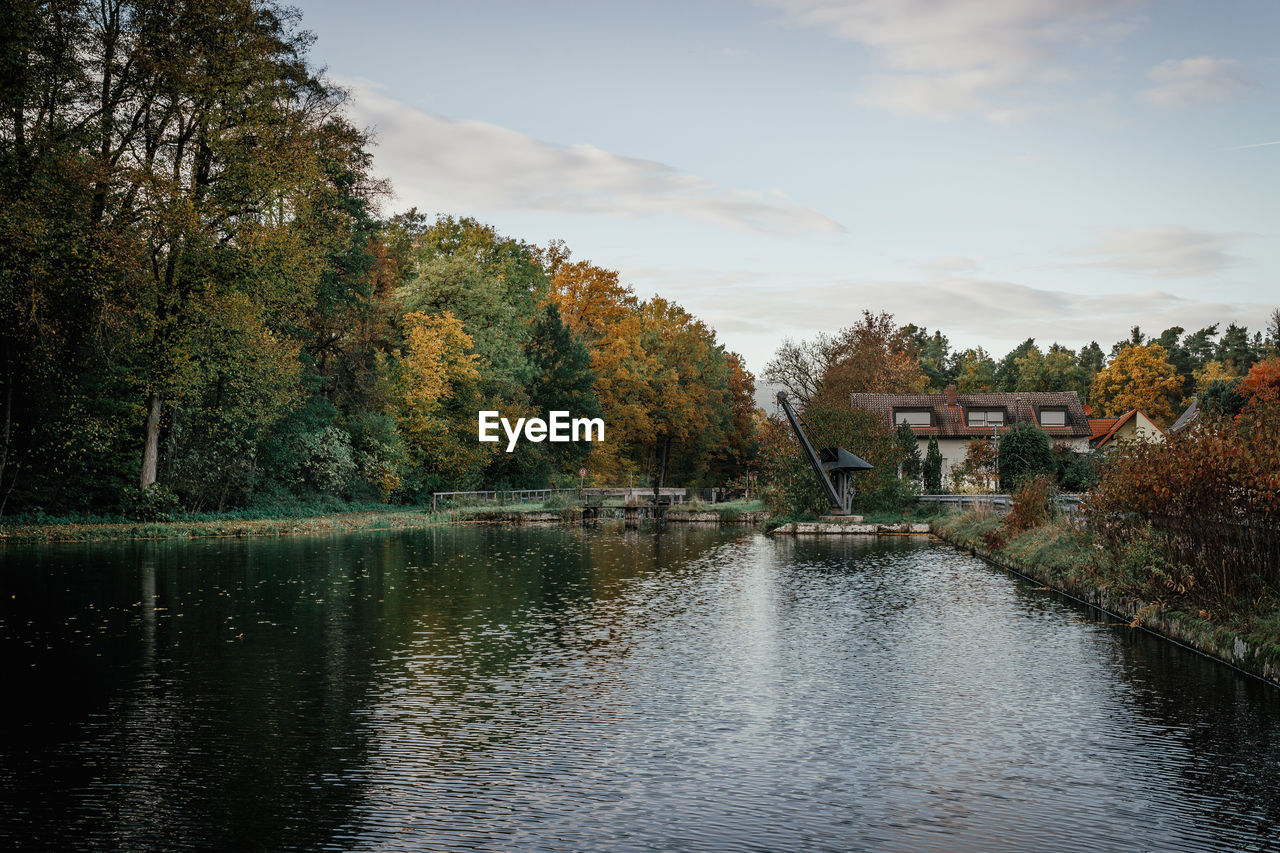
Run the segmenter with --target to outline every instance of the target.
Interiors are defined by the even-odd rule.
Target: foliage
[[[1090,490],[1098,481],[1098,470],[1101,463],[1097,453],[1079,453],[1066,446],[1054,446],[1052,450],[1054,463],[1053,468],[1056,484],[1063,491],[1071,493],[1081,493]]]
[[[930,436],[922,471],[924,488],[928,494],[939,494],[942,490],[942,472],[943,458],[940,451],[936,436]]]
[[[957,491],[971,491],[981,493],[989,493],[995,490],[998,467],[998,455],[995,442],[987,438],[973,438],[968,442],[965,459],[952,469],[952,475]]]
[[[1232,379],[1211,381],[1199,395],[1199,408],[1209,415],[1229,416],[1233,417],[1241,413],[1246,403],[1246,397],[1241,393],[1242,381],[1239,377]]]
[[[1054,469],[1054,461],[1050,438],[1046,433],[1031,422],[1019,422],[1000,436],[998,450],[998,471],[1001,488],[1010,491],[1017,488],[1023,481],[1041,474],[1052,473]]]
[[[915,502],[910,484],[898,478],[897,471],[903,452],[895,434],[872,413],[848,407],[839,408],[811,406],[803,412],[811,439],[819,447],[835,446],[844,447],[872,464],[874,469],[856,474],[853,509],[861,512],[900,510]],[[787,423],[779,417],[769,417],[760,429],[760,485],[766,506],[777,515],[828,514],[831,508],[816,476],[809,466]]]
[[[911,426],[904,421],[896,428],[896,437],[903,454],[901,466],[902,476],[913,481],[917,480],[923,475],[923,462],[920,453],[918,441]]]
[[[1157,343],[1146,345],[1132,345],[1124,347],[1106,368],[1094,377],[1090,390],[1090,400],[1095,409],[1108,417],[1117,417],[1134,408],[1140,409],[1161,426],[1168,426],[1176,416],[1175,410],[1181,400],[1184,382],[1168,359],[1166,349]]]
[[[1237,419],[1205,413],[1196,427],[1169,436],[1160,444],[1133,443],[1123,446],[1102,470],[1100,482],[1087,501],[1090,522],[1116,553],[1148,526],[1160,537],[1166,561],[1183,569],[1175,583],[1176,591],[1211,600],[1274,588],[1280,580],[1280,560],[1276,559],[1280,529],[1280,404],[1274,394],[1265,394],[1249,403]]]
[[[1054,485],[1052,477],[1046,474],[1039,474],[1022,480],[1012,495],[1012,507],[1005,521],[1006,528],[1013,533],[1039,526],[1049,521],[1053,514],[1054,506]]]

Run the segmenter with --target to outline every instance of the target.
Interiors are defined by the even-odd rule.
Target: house
[[[1116,442],[1128,440],[1141,440],[1153,443],[1162,442],[1165,437],[1165,432],[1141,410],[1135,408],[1116,418],[1089,418],[1091,432],[1090,443],[1093,449],[1099,450],[1109,446],[1114,447]]]
[[[952,481],[951,470],[963,463],[973,438],[993,438],[1020,422],[1033,423],[1046,432],[1055,445],[1065,446],[1082,453],[1089,450],[1092,431],[1077,392],[1027,392],[959,394],[953,382],[940,394],[852,394],[852,406],[880,414],[892,429],[904,422],[911,426],[924,457],[930,438],[936,437],[943,460],[942,469],[945,484]]]

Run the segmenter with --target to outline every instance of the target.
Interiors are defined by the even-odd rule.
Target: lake
[[[13,547],[0,551],[0,633],[8,722],[0,754],[0,843],[11,849],[191,850],[600,850],[1263,850],[1280,848],[1280,691],[1165,641],[1118,624],[929,538],[770,538],[739,528],[644,530],[460,526],[336,536]]]

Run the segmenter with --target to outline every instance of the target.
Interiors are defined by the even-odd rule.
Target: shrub
[[[1280,583],[1280,404],[1272,394],[1253,399],[1238,418],[1204,415],[1194,427],[1168,436],[1162,444],[1131,443],[1117,450],[1085,505],[1091,525],[1118,557],[1149,529],[1160,536],[1151,540],[1168,564],[1182,567],[1170,589],[1184,589],[1209,599],[1222,599],[1240,594],[1275,590]]]
[[[1053,451],[1048,435],[1031,422],[1019,422],[999,438],[998,463],[1001,488],[1010,491],[1015,490],[1023,480],[1042,474],[1052,473],[1054,469]]]
[[[1014,493],[1011,510],[1005,519],[1005,525],[1012,532],[1017,532],[1040,526],[1049,521],[1053,513],[1054,490],[1052,478],[1044,474],[1024,480]]]
[[[144,491],[132,486],[126,489],[121,498],[121,510],[123,515],[130,520],[147,522],[164,521],[171,521],[179,511],[179,504],[175,495],[164,486],[156,484]]]

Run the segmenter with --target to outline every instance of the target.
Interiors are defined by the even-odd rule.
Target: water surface
[[[749,531],[675,529],[663,534],[609,530],[458,527],[329,537],[9,548],[2,552],[0,642],[10,717],[0,755],[0,844],[17,849],[495,849],[1260,850],[1280,848],[1280,692],[1223,666],[1082,609],[938,543],[920,539],[769,539]]]

